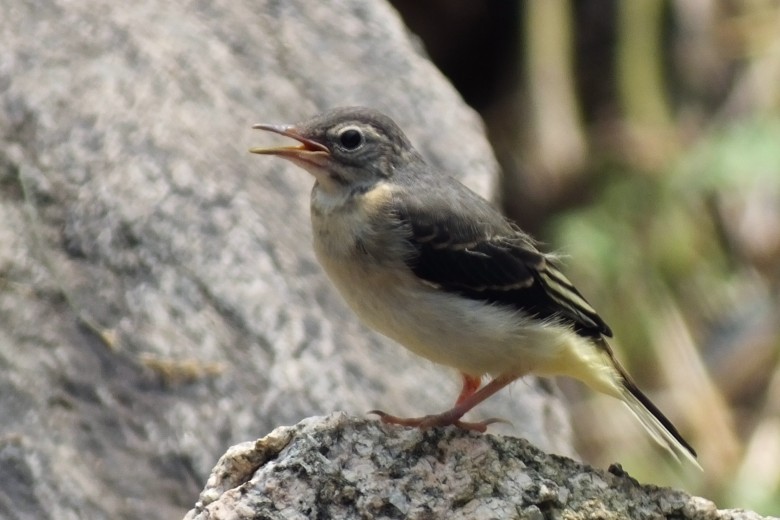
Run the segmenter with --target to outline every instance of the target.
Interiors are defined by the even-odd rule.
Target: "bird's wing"
[[[481,199],[473,206],[483,211],[482,219],[470,212],[466,219],[466,211],[459,212],[446,204],[406,204],[396,210],[408,232],[408,238],[414,252],[407,260],[407,264],[418,277],[446,291],[456,292],[466,297],[512,307],[538,318],[554,320],[571,325],[576,332],[584,336],[612,336],[611,330],[589,303],[555,265],[553,261],[535,248],[531,239],[506,221]]]

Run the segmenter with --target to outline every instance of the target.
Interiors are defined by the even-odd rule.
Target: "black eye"
[[[340,145],[346,150],[351,151],[357,150],[359,148],[364,144],[364,137],[362,132],[355,128],[346,128],[340,132],[338,136]]]

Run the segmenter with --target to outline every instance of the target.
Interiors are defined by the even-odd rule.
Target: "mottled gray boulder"
[[[358,415],[375,407],[406,416],[441,411],[457,394],[457,378],[417,360],[357,324],[328,283],[311,254],[308,215],[309,177],[288,164],[247,154],[248,147],[266,143],[270,136],[249,130],[254,122],[294,122],[330,106],[370,104],[396,117],[424,155],[487,195],[498,170],[477,119],[420,51],[393,11],[379,0],[197,3],[34,0],[0,0],[0,401],[0,518],[176,518],[192,506],[215,461],[229,446],[315,414],[341,410]],[[568,426],[558,400],[532,379],[489,401],[472,418],[505,417],[516,426],[503,430],[526,437],[547,450],[570,453]]]
[[[679,520],[761,520],[760,514],[738,510],[718,510],[712,502],[672,489],[641,485],[617,467],[606,473],[563,457],[546,454],[523,439],[476,434],[452,428],[423,431],[379,424],[338,414],[325,417],[314,417],[291,427],[278,428],[264,438],[232,447],[218,462],[195,508],[186,515],[185,520],[241,520],[245,519],[294,520],[312,518],[365,519],[422,519],[445,518],[452,520],[524,519],[535,520],[551,519],[652,520],[669,517]]]

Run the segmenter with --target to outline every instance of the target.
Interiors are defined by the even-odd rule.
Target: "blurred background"
[[[505,212],[552,249],[568,257],[565,270],[613,328],[617,353],[639,384],[699,451],[703,474],[671,464],[623,408],[568,381],[560,381],[570,399],[579,450],[585,460],[603,467],[615,460],[629,461],[637,479],[678,485],[714,500],[721,507],[745,507],[769,514],[780,512],[780,189],[780,2],[765,0],[695,0],[623,2],[603,0],[516,2],[504,0],[393,0],[424,49],[484,119],[504,175],[499,198]]]

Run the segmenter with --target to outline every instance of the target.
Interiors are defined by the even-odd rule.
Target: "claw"
[[[485,432],[488,426],[495,423],[512,424],[503,419],[493,418],[480,422],[464,422],[460,420],[465,414],[478,404],[515,380],[518,376],[509,374],[496,377],[485,386],[480,388],[481,379],[463,373],[463,388],[454,407],[440,414],[414,418],[402,418],[391,415],[379,410],[373,410],[367,413],[379,416],[380,420],[387,424],[424,428],[447,426],[453,425],[460,428],[472,431]]]
[[[492,418],[484,421],[476,422],[469,422],[461,421],[451,413],[445,412],[441,414],[412,418],[403,418],[391,415],[379,410],[371,410],[367,414],[377,415],[383,423],[412,427],[416,427],[424,429],[437,427],[441,427],[453,425],[462,429],[484,433],[489,425],[497,423],[512,424],[508,421],[497,418]]]

